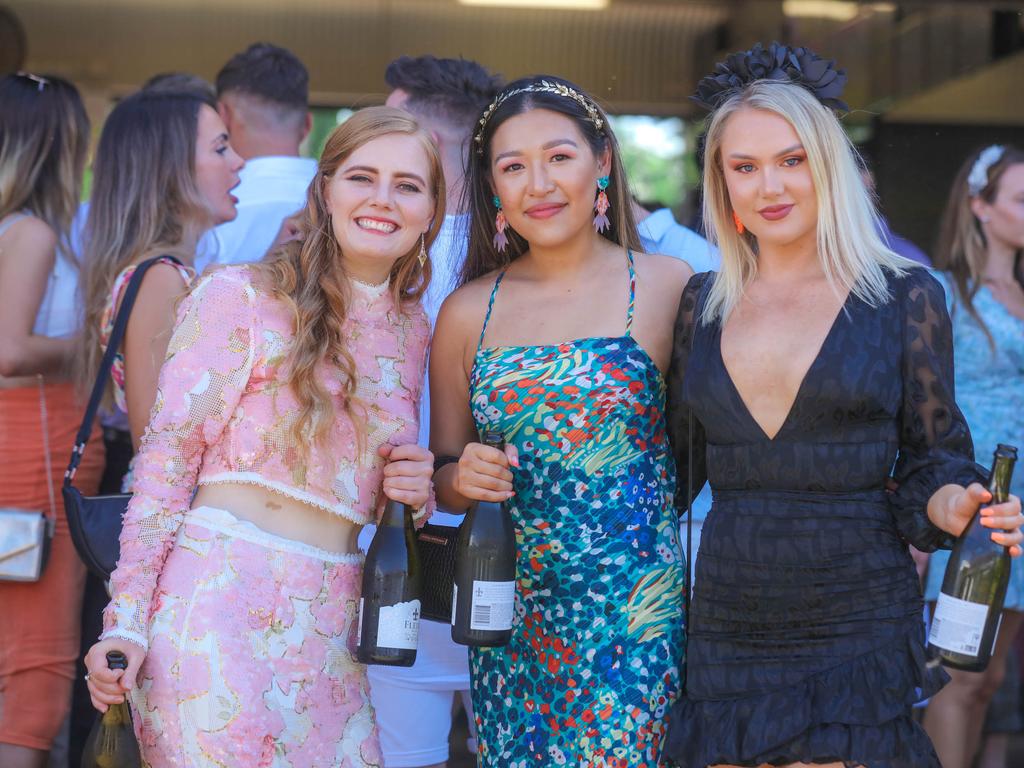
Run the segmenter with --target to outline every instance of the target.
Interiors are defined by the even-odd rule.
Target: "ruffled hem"
[[[950,678],[939,665],[928,666],[921,640],[909,634],[888,645],[808,678],[796,686],[738,699],[694,701],[684,695],[673,707],[669,715],[665,757],[675,768],[700,768],[721,763],[740,766],[785,765],[796,762],[813,763],[843,762],[849,768],[942,768],[925,731],[910,718],[910,707],[937,692]]]

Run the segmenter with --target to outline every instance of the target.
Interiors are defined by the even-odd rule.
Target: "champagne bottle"
[[[396,666],[412,666],[416,660],[421,606],[421,572],[418,552],[415,543],[411,508],[389,499],[368,550],[364,565],[357,634],[357,658],[361,663]]]
[[[995,642],[1010,573],[1011,563],[1008,549],[991,540],[992,529],[982,526],[980,511],[972,519],[955,544],[946,569],[929,635],[929,644],[944,664],[961,670],[979,672],[986,668]],[[1017,448],[1000,444],[995,452],[989,484],[993,505],[1008,501]]]
[[[468,512],[460,528],[456,552],[456,565],[453,592],[452,637],[456,643],[474,646],[502,646],[510,641],[514,609],[516,553],[514,529],[510,515],[504,505],[480,502]],[[488,431],[483,434],[484,444],[504,450],[504,441],[500,433]]]
[[[111,705],[96,721],[85,743],[81,764],[81,768],[139,768],[141,764],[141,756],[132,725],[128,702]],[[127,668],[127,660],[124,654],[119,651],[112,651],[106,654],[108,668],[112,670]]]

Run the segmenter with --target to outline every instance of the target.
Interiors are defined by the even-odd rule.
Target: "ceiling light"
[[[783,0],[783,14],[789,17],[804,18],[819,18],[845,22],[856,18],[860,12],[859,3],[839,0]]]
[[[578,10],[598,10],[606,8],[611,0],[457,0],[460,4],[470,6],[478,6],[512,8],[523,8],[557,10],[567,9]]]

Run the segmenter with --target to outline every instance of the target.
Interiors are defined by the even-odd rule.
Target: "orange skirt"
[[[45,389],[53,487],[57,518],[56,531],[49,560],[39,582],[30,583],[0,581],[0,742],[48,751],[68,711],[79,646],[81,600],[86,570],[73,548],[59,489],[84,409],[69,383],[46,384]],[[38,386],[0,390],[0,506],[50,512]],[[76,487],[87,493],[96,493],[105,461],[101,434],[95,429],[76,477]]]

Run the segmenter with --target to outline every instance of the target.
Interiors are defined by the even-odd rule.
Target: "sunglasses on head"
[[[37,91],[42,92],[46,86],[50,84],[50,80],[46,78],[30,73],[21,71],[16,73],[17,76],[31,81],[37,85]]]

